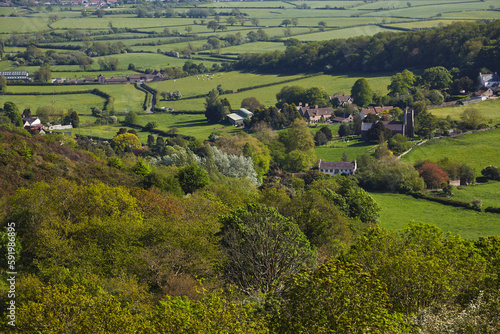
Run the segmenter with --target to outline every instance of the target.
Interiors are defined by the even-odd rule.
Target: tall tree
[[[405,70],[396,74],[391,77],[391,82],[388,86],[389,91],[392,96],[397,96],[402,94],[406,94],[409,90],[414,84],[416,80],[414,75],[411,71]]]
[[[0,94],[3,94],[5,91],[7,87],[7,81],[5,76],[0,76]]]
[[[205,106],[205,116],[210,123],[218,123],[224,120],[228,112],[228,108],[224,106],[221,100],[217,89],[212,89],[206,97]]]
[[[10,120],[13,123],[17,126],[21,126],[23,124],[22,121],[21,113],[20,113],[16,104],[10,101],[8,101],[4,103],[4,112],[5,114]]]
[[[34,76],[35,80],[40,81],[38,82],[46,83],[50,81],[51,79],[51,70],[49,66],[47,65],[43,65],[45,66],[41,66],[36,72],[35,70]]]
[[[441,66],[436,66],[438,67],[434,67],[426,69],[422,75],[423,80],[425,85],[430,89],[436,89],[441,90],[449,88],[452,83],[452,76],[450,72],[445,68]]]
[[[315,255],[306,237],[295,223],[279,214],[276,209],[267,207],[261,204],[251,204],[233,211],[230,215],[222,217],[221,242],[228,259],[226,267],[226,278],[237,285],[241,291],[250,294],[257,292],[267,292],[284,277],[296,273],[305,266],[314,264]]]
[[[353,99],[354,103],[358,105],[359,106],[364,106],[369,104],[372,103],[373,96],[373,92],[366,79],[364,78],[359,78],[354,84],[351,90],[351,96]]]

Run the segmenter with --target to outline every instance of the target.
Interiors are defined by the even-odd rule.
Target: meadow
[[[359,137],[350,138],[349,141],[341,138],[335,138],[326,145],[323,146],[315,147],[316,156],[320,159],[327,161],[342,161],[342,156],[345,151],[350,161],[356,160],[358,156],[365,154],[369,154],[371,155],[378,145],[359,139]],[[332,130],[332,132],[335,136],[338,132],[338,127],[336,132]]]
[[[483,208],[490,207],[500,207],[500,182],[496,181],[491,181],[486,183],[477,183],[473,185],[466,186],[462,186],[457,188],[452,191],[453,194],[452,199],[461,201],[470,202],[475,199],[481,199]]]
[[[14,102],[21,111],[28,108],[35,112],[38,107],[47,106],[52,106],[57,109],[63,109],[67,110],[71,108],[75,109],[77,112],[88,113],[91,107],[103,108],[105,100],[98,96],[91,94],[69,94],[65,95],[0,95],[0,105],[3,105],[7,101]]]
[[[464,238],[473,239],[477,239],[481,236],[500,235],[500,214],[479,212],[472,210],[444,205],[422,199],[416,199],[411,196],[407,195],[387,193],[369,193],[381,207],[379,224],[383,227],[391,230],[402,229],[410,222],[433,224],[441,229],[446,233],[457,234]]]
[[[490,123],[490,125],[500,124],[500,99],[493,100],[489,100],[478,103],[473,104],[464,106],[456,106],[440,108],[433,109],[429,110],[432,114],[440,118],[445,118],[449,116],[454,120],[460,120],[460,116],[465,110],[469,108],[473,108],[479,110],[485,118],[486,123]]]
[[[452,138],[433,139],[422,145],[415,148],[401,159],[404,161],[412,163],[423,160],[427,160],[435,162],[445,157],[461,163],[465,163],[475,169],[480,176],[480,170],[489,165],[500,165],[500,141],[497,139],[500,138],[500,128],[492,130],[459,136]]]

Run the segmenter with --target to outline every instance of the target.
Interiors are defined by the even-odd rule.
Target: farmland
[[[469,165],[475,169],[478,173],[485,167],[489,165],[500,165],[500,156],[498,153],[500,149],[500,142],[498,139],[500,135],[500,128],[497,129],[449,138],[433,139],[422,145],[415,148],[408,154],[403,157],[402,160],[413,163],[420,160],[437,161],[447,156],[451,160]]]
[[[481,236],[500,235],[500,215],[492,213],[479,212],[463,208],[458,208],[437,203],[421,199],[416,199],[408,195],[385,193],[369,193],[381,207],[380,218],[380,226],[390,229],[402,229],[410,222],[434,224],[445,232],[449,232],[453,234],[458,234],[464,238],[476,239]]]

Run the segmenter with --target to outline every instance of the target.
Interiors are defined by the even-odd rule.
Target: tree
[[[19,111],[17,105],[10,101],[8,101],[4,103],[4,107],[3,108],[5,115],[9,118],[11,122],[15,124],[15,126],[21,126],[23,125],[21,113]]]
[[[411,147],[411,143],[408,137],[404,136],[401,134],[396,134],[389,139],[388,144],[388,148],[392,151],[397,154],[400,154],[406,151]]]
[[[205,116],[210,123],[218,123],[224,120],[228,113],[228,109],[222,103],[218,93],[217,89],[212,89],[206,97],[205,106]]]
[[[349,160],[348,156],[347,155],[346,151],[344,151],[342,157],[342,161],[344,162],[348,162]]]
[[[7,85],[7,81],[5,76],[0,76],[0,94],[2,94],[6,91]]]
[[[132,110],[127,113],[125,117],[125,123],[132,125],[134,125],[138,124],[138,117],[135,111]]]
[[[324,145],[328,143],[328,139],[327,139],[325,134],[321,131],[317,131],[314,137],[314,139],[316,146],[320,146]]]
[[[123,152],[124,151],[131,151],[134,149],[140,149],[142,146],[140,142],[140,141],[136,135],[129,133],[123,133],[125,134],[120,134],[114,137],[111,143],[111,146],[116,149]]]
[[[325,134],[327,140],[331,140],[333,136],[332,133],[331,129],[327,126],[323,126],[318,130],[321,132]]]
[[[244,108],[252,112],[260,108],[264,108],[264,104],[263,106],[255,97],[246,97],[248,98],[244,98],[241,103],[241,108]]]
[[[398,96],[406,93],[414,86],[416,79],[413,73],[407,70],[404,70],[400,73],[395,74],[391,78],[391,82],[387,87],[390,92],[391,96]]]
[[[146,123],[145,129],[148,131],[150,131],[158,127],[159,126],[158,122],[154,121],[153,121]]]
[[[298,18],[292,18],[291,20],[291,24],[294,25],[295,28],[297,26],[299,22]]]
[[[237,23],[237,21],[233,16],[229,16],[226,20],[226,23],[232,26],[236,23]]]
[[[208,22],[207,27],[208,29],[212,29],[214,33],[217,29],[218,29],[220,25],[219,24],[217,21],[213,20]]]
[[[342,123],[344,124],[341,124],[338,131],[338,135],[341,137],[344,137],[352,135],[354,133],[352,133],[350,125],[348,124]]]
[[[280,26],[283,26],[284,25],[285,27],[289,27],[287,26],[289,25],[293,22],[289,19],[285,19],[281,22]]]
[[[259,24],[260,20],[257,18],[251,18],[250,20],[253,25],[257,27]]]
[[[314,264],[315,255],[306,237],[295,223],[279,214],[276,209],[267,207],[261,204],[250,204],[232,211],[229,215],[221,217],[222,228],[220,233],[221,243],[228,260],[225,272],[227,280],[237,285],[240,290],[247,294],[270,291],[274,284],[279,284],[283,277],[296,273],[305,266]]]
[[[351,90],[351,96],[353,99],[354,103],[358,105],[359,106],[364,106],[369,104],[372,103],[373,93],[373,92],[369,85],[367,80],[365,78],[361,78],[356,81],[353,86]]]
[[[449,88],[452,83],[452,76],[450,72],[445,68],[441,66],[436,66],[438,67],[434,67],[426,69],[423,74],[422,77],[424,84],[430,89],[436,89],[441,90]]]
[[[496,166],[490,165],[482,169],[481,174],[486,178],[492,180],[500,180],[500,169]]]
[[[441,187],[441,185],[449,180],[447,173],[440,168],[435,164],[427,163],[427,162],[417,169],[420,175],[424,180],[428,188],[434,189]]]
[[[375,124],[372,128],[368,130],[367,135],[368,140],[375,141],[382,143],[389,139],[392,135],[392,131],[391,130],[386,128],[383,123],[379,121],[375,123]]]
[[[41,82],[46,83],[50,81],[51,79],[51,70],[49,66],[47,65],[43,65],[45,66],[41,66],[36,72],[35,70],[34,76],[35,80]]]
[[[439,90],[431,90],[428,95],[427,93],[427,97],[429,100],[431,105],[438,105],[444,102],[444,97]]]
[[[404,331],[398,326],[397,317],[389,312],[389,297],[386,287],[373,275],[364,271],[361,265],[335,261],[328,261],[315,270],[310,269],[289,277],[285,280],[283,289],[277,289],[266,299],[266,308],[270,315],[269,322],[272,332],[283,333],[384,333]]]
[[[214,37],[209,37],[207,41],[208,44],[214,49],[219,49],[221,45],[221,41],[218,38]]]
[[[77,111],[73,109],[70,109],[69,112],[68,116],[66,117],[69,124],[70,124],[74,127],[72,128],[78,128],[79,126],[80,121],[79,116]]]
[[[478,109],[474,108],[467,108],[461,113],[460,117],[462,121],[462,126],[466,129],[475,130],[479,128],[481,124],[485,122],[485,118],[481,112]]]
[[[190,164],[179,169],[178,178],[182,189],[186,194],[193,193],[198,189],[202,188],[209,184],[210,180],[209,175],[203,168],[195,164]]]

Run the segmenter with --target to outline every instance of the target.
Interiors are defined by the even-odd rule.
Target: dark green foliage
[[[331,140],[332,138],[332,133],[331,129],[327,126],[323,126],[318,130],[321,132],[325,134],[327,140]]]
[[[366,79],[365,78],[361,78],[356,81],[353,86],[351,90],[351,96],[355,104],[356,104],[361,107],[361,106],[365,106],[372,103],[373,92]]]
[[[198,189],[202,188],[207,185],[210,181],[208,173],[201,167],[197,165],[193,164],[192,165],[188,165],[179,169],[178,178],[182,189],[186,194],[195,192]]]
[[[392,136],[392,132],[391,130],[386,128],[382,122],[377,122],[369,131],[368,129],[367,136],[368,140],[381,142],[381,143],[386,141],[387,140]]]
[[[500,169],[496,166],[491,165],[486,167],[480,173],[486,178],[492,180],[500,180]]]
[[[138,124],[138,118],[136,112],[132,110],[127,113],[125,117],[125,123],[129,124],[130,125],[134,125]]]
[[[3,110],[5,114],[15,126],[23,126],[21,114],[18,109],[16,105],[12,102],[8,101],[4,103],[4,105]]]
[[[223,104],[216,89],[212,89],[208,94],[205,101],[205,116],[210,123],[218,123],[223,121],[229,112],[228,108]]]
[[[324,145],[328,143],[328,140],[325,134],[321,131],[317,131],[314,137],[314,139],[316,146],[319,146]]]
[[[244,208],[235,209],[230,215],[221,217],[222,228],[221,233],[221,243],[229,261],[225,267],[226,279],[235,284],[245,293],[250,294],[261,291],[266,292],[281,281],[285,276],[295,273],[305,266],[314,264],[315,253],[311,250],[308,240],[295,223],[279,214],[274,208],[269,208],[263,205],[249,205]]]
[[[411,146],[412,145],[408,137],[404,136],[400,134],[396,134],[389,139],[388,144],[388,148],[392,151],[397,154],[400,154],[408,150]]]

